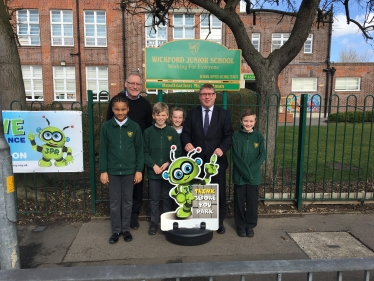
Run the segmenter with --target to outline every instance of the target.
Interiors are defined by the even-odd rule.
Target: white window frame
[[[252,37],[251,38],[252,44],[259,53],[260,51],[260,40],[261,38],[260,33],[252,33]]]
[[[310,54],[313,53],[313,34],[309,34],[307,39],[306,40],[304,44],[304,53]]]
[[[73,15],[72,10],[52,10],[50,11],[51,33],[51,45],[54,46],[74,46],[73,20]],[[59,13],[59,20],[56,20],[53,16],[53,14],[56,14]],[[56,29],[60,32],[60,35],[55,35],[53,34]],[[70,15],[70,20],[66,17]],[[66,35],[66,33],[70,33],[72,35]]]
[[[350,91],[348,92],[356,91],[360,91],[361,79],[360,77],[336,77],[335,80],[335,91]]]
[[[146,47],[158,47],[168,42],[167,26],[161,26],[163,25],[156,26],[152,26],[152,15],[148,14],[144,16],[146,16],[145,30],[146,38]]]
[[[100,10],[85,10],[84,13],[85,45],[85,47],[107,47],[107,38],[106,17],[106,11]],[[98,22],[98,13],[104,13],[104,22]],[[89,13],[93,13],[93,22],[87,22],[88,14]],[[93,29],[93,35],[87,35],[89,29],[90,30]],[[104,31],[105,35],[99,35],[97,34],[101,31],[99,30]]]
[[[76,88],[75,67],[73,66],[54,66],[53,69],[54,94],[54,100],[59,101],[76,101]],[[63,84],[63,89],[59,90],[57,88],[57,81]],[[72,77],[68,77],[67,74],[69,70],[73,73]],[[69,83],[70,84],[74,85],[74,89],[68,89],[68,87]],[[56,75],[56,70],[62,70],[62,74],[60,74]]]
[[[109,94],[108,94],[102,93],[98,98],[98,94],[102,91],[106,91],[109,93],[109,90],[108,67],[104,66],[87,66],[86,69],[86,89],[88,90],[92,90],[93,92],[93,101],[97,102],[100,98],[100,101],[109,101]],[[94,68],[95,70],[95,77],[89,77],[89,68]],[[106,73],[105,77],[100,77],[99,73],[101,69],[102,70]],[[92,87],[88,85],[91,84],[91,86],[93,81],[96,87],[92,88]],[[88,95],[87,98],[88,100]]]
[[[174,14],[173,17],[173,24],[174,22],[173,31],[173,39],[194,39],[195,37],[195,16],[190,14]],[[180,29],[181,27],[182,31],[182,37],[175,37],[175,30],[176,28]],[[182,16],[182,25],[180,25],[176,24],[175,19],[176,15],[178,17]],[[192,17],[193,19],[193,23],[192,25],[188,24],[186,24],[186,17]],[[191,37],[186,37],[186,29],[192,29],[192,32],[193,36]]]
[[[246,13],[246,2],[244,0],[240,0],[240,8],[239,9],[241,10],[238,10],[242,13]]]
[[[200,17],[200,39],[212,41],[221,44],[222,40],[222,23],[215,15],[209,14],[201,14]],[[210,28],[210,32],[211,32],[207,38],[207,36],[209,32],[209,26]]]
[[[272,41],[271,50],[272,52],[277,49],[281,48],[289,38],[290,34],[291,33],[273,33],[272,36]]]
[[[37,9],[23,9],[17,11],[17,32],[19,43],[23,46],[40,46],[40,30],[39,17],[39,13]],[[26,16],[26,20],[21,20],[20,17],[21,14]],[[35,17],[35,11],[37,15],[37,20],[36,20],[31,19]],[[34,16],[33,16],[29,14],[33,14]]]
[[[317,90],[317,78],[315,77],[299,77],[297,78],[292,78],[292,92],[316,92]]]
[[[24,65],[21,66],[23,78],[25,88],[26,98],[27,101],[44,101],[43,85],[42,66]],[[29,75],[26,74],[26,70],[28,70]],[[41,88],[39,91],[37,87]]]

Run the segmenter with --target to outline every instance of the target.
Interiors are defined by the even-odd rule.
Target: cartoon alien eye
[[[183,176],[183,172],[179,169],[176,169],[173,173],[173,177],[174,175],[175,179],[180,180]]]
[[[48,131],[45,131],[43,134],[43,138],[46,140],[50,140],[52,137],[52,133]]]
[[[62,134],[58,132],[54,132],[52,135],[52,139],[56,142],[58,142],[62,140]]]
[[[187,162],[187,163],[182,164],[181,169],[182,170],[184,174],[190,174],[193,170],[193,168],[191,164]]]

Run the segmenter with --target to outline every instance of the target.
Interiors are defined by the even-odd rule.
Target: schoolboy
[[[155,121],[154,125],[146,129],[143,136],[144,144],[144,158],[147,171],[149,191],[151,212],[151,216],[148,234],[151,235],[155,235],[157,231],[160,216],[159,211],[159,206],[160,196],[163,200],[163,212],[173,211],[174,204],[173,199],[169,196],[169,192],[172,187],[170,183],[162,178],[162,172],[167,169],[171,162],[170,157],[170,150],[172,145],[174,145],[178,148],[175,153],[176,158],[181,156],[181,147],[180,138],[175,129],[165,123],[169,116],[169,108],[165,103],[159,102],[154,105],[152,115]]]
[[[234,200],[234,217],[237,230],[237,235],[241,237],[253,237],[254,233],[253,228],[257,225],[258,217],[258,186],[261,182],[261,166],[266,157],[264,145],[264,136],[254,128],[256,121],[256,114],[254,110],[250,109],[245,109],[242,114],[240,122],[242,126],[240,130],[234,133],[232,150],[233,164]]]
[[[127,115],[130,110],[128,100],[122,95],[118,95],[112,98],[112,110],[115,116],[110,120],[106,121],[101,128],[100,141],[100,156],[99,161],[100,179],[103,185],[109,185],[110,210],[112,229],[112,235],[109,240],[110,245],[118,242],[119,236],[122,234],[126,242],[130,242],[133,238],[130,232],[130,224],[132,208],[133,186],[142,180],[142,172],[144,165],[144,160],[143,143],[141,130],[138,124],[130,119]]]

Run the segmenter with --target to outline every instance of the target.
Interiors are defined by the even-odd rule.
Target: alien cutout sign
[[[200,222],[205,221],[207,229],[218,229],[218,184],[210,184],[211,177],[218,173],[219,165],[216,163],[217,159],[217,155],[212,155],[210,162],[204,164],[204,178],[199,178],[201,171],[201,167],[203,163],[201,158],[191,158],[197,153],[201,153],[202,149],[198,147],[192,150],[185,156],[175,159],[176,146],[171,146],[170,157],[172,161],[167,171],[164,171],[162,175],[164,179],[169,181],[173,186],[168,194],[175,200],[179,207],[175,211],[162,214],[161,219],[161,229],[164,231],[173,229],[173,223],[178,222],[179,226],[190,228],[200,226]]]

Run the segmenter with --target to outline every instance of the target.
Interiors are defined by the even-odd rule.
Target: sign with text
[[[146,48],[146,71],[145,73],[147,89],[186,89],[188,90],[199,89],[203,83],[210,83],[217,87],[218,90],[240,90],[240,82],[241,50],[229,50],[224,46],[214,42],[203,40],[177,40],[163,45],[158,48]]]
[[[4,136],[10,147],[12,158],[13,169],[14,173],[31,173],[38,172],[42,173],[57,172],[79,172],[83,171],[83,153],[82,130],[82,111],[2,111],[4,131]]]

